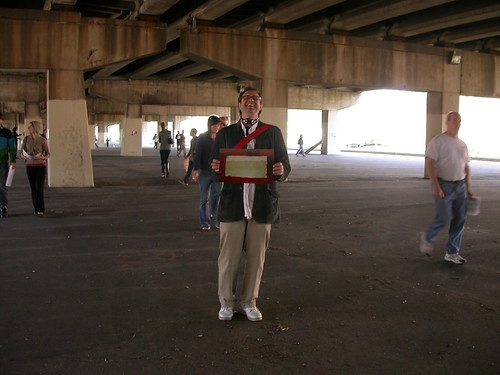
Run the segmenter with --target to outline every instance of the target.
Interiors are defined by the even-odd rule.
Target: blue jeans
[[[440,184],[445,196],[441,199],[436,198],[435,203],[436,213],[433,224],[430,226],[425,235],[428,242],[432,243],[443,228],[449,225],[449,237],[446,246],[446,250],[448,254],[452,254],[459,253],[466,219],[467,209],[467,189],[464,181],[456,182],[447,182],[441,181]]]
[[[199,172],[200,200],[200,215],[199,213],[200,224],[202,227],[210,225],[210,219],[212,219],[212,224],[217,227],[219,226],[218,213],[218,209],[220,194],[220,182],[218,181],[216,176],[209,171],[201,170]]]
[[[5,184],[7,179],[9,168],[9,164],[8,162],[2,163],[4,162],[0,163],[0,209],[3,208],[7,208],[7,188]]]

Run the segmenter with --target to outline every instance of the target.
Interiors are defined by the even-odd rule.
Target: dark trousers
[[[187,171],[183,179],[184,183],[188,184],[191,177],[194,166],[194,162],[190,160],[189,159],[189,163]]]
[[[170,149],[166,149],[164,150],[160,150],[161,166],[162,174],[169,175],[169,165],[168,160],[170,153]]]
[[[6,208],[7,206],[7,188],[5,184],[6,184],[7,176],[8,176],[9,166],[8,162],[3,162],[5,163],[0,163],[0,208]]]
[[[44,187],[46,175],[47,167],[45,166],[27,166],[26,168],[27,174],[31,189],[32,195],[32,201],[34,206],[35,212],[45,212],[44,199]]]

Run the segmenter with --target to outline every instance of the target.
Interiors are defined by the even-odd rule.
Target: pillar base
[[[49,129],[49,144],[50,156],[48,170],[48,184],[52,187],[94,187],[92,163],[88,138],[88,132],[87,107],[85,99],[78,99],[76,100],[48,100],[47,107]]]
[[[121,156],[142,156],[142,118],[124,118],[121,128]]]

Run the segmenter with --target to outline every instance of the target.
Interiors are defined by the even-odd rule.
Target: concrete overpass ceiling
[[[208,23],[214,26],[252,30],[262,30],[266,28],[274,28],[319,34],[331,34],[338,33],[371,39],[386,40],[395,40],[432,45],[440,45],[493,53],[500,53],[497,40],[500,35],[500,0],[492,0],[310,0],[79,0],[1,0],[0,8],[10,8],[68,10],[79,12],[85,17],[96,17],[112,19],[142,19],[162,22],[167,24],[167,44],[163,53],[131,61],[122,62],[85,73],[85,78],[102,79],[113,78],[126,79],[158,79],[243,80],[247,77],[236,77],[229,72],[218,71],[205,60],[202,65],[177,55],[180,49],[179,28],[185,27],[195,17],[200,24]]]

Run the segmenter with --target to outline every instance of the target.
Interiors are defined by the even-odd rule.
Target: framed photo
[[[219,180],[223,182],[234,183],[244,183],[267,184],[272,183],[274,179],[272,168],[274,157],[274,150],[270,149],[220,149],[220,157]]]

